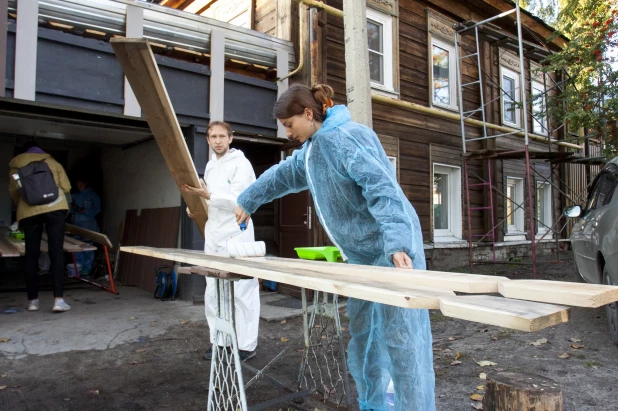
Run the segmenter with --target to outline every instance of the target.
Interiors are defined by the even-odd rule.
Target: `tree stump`
[[[563,411],[563,399],[560,385],[552,380],[539,375],[522,373],[506,372],[492,372],[487,375],[487,379],[483,401],[483,411]]]

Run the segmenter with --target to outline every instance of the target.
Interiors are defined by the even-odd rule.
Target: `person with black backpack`
[[[63,167],[55,160],[34,143],[28,143],[26,152],[15,157],[10,161],[9,188],[10,195],[17,205],[17,218],[25,234],[25,258],[24,269],[26,276],[26,285],[29,303],[28,311],[37,311],[40,307],[37,285],[38,280],[37,269],[38,260],[40,253],[41,241],[44,227],[48,238],[48,251],[51,263],[51,271],[55,301],[54,300],[53,312],[63,312],[72,309],[63,299],[63,274],[64,258],[63,249],[65,225],[65,221],[69,208],[66,196],[70,191],[71,185]]]

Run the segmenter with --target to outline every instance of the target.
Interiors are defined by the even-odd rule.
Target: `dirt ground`
[[[197,410],[206,409],[210,363],[200,357],[206,347],[206,322],[196,320],[172,326],[163,334],[101,350],[73,351],[44,355],[28,355],[18,359],[0,356],[0,410]],[[434,365],[436,376],[436,394],[438,410],[472,410],[470,395],[484,392],[477,388],[485,383],[479,374],[499,370],[541,374],[562,384],[566,411],[577,411],[618,409],[618,348],[609,340],[604,309],[572,309],[571,322],[530,334],[446,318],[436,311],[431,312],[434,347]],[[248,362],[256,369],[264,366],[285,347],[293,343],[302,333],[302,318],[293,318],[284,324],[261,322],[257,357]],[[539,265],[539,278],[554,280],[575,281],[570,254],[563,252],[560,263],[554,262],[555,256],[543,259]],[[292,388],[296,379],[301,358],[301,341],[298,341],[286,357],[271,369],[270,374]],[[531,278],[530,267],[514,263],[474,267],[476,273],[504,275],[513,278]],[[284,394],[262,381],[247,390],[248,404],[255,404]],[[308,400],[301,404],[288,403],[268,409],[310,411],[332,409],[318,402]],[[482,360],[496,362],[495,366],[481,367],[476,363]],[[548,341],[537,346],[529,344],[542,339]],[[346,318],[342,315],[342,327],[347,330]],[[350,409],[358,409],[355,403]]]

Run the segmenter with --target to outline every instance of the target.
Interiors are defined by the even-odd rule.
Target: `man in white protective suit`
[[[208,162],[199,188],[184,185],[180,188],[185,192],[205,198],[208,206],[208,218],[204,230],[205,244],[204,249],[205,253],[227,255],[227,245],[236,242],[254,242],[254,225],[250,221],[245,231],[241,231],[237,222],[234,211],[237,205],[237,197],[257,179],[251,164],[240,150],[229,148],[233,139],[231,126],[227,122],[213,121],[208,125],[208,144],[215,154]],[[235,305],[235,320],[240,360],[245,361],[255,356],[258,336],[260,305],[259,294],[259,283],[257,278],[234,281]],[[210,342],[214,345],[215,338],[214,331],[217,305],[216,296],[216,280],[206,277],[205,312],[210,332]],[[204,354],[204,359],[212,360],[212,345]],[[190,218],[194,217],[187,208],[187,213]]]

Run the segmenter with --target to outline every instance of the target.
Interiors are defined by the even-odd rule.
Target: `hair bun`
[[[334,92],[332,87],[328,85],[324,84],[316,84],[310,89],[316,101],[321,104],[327,104],[332,97],[334,96]]]

